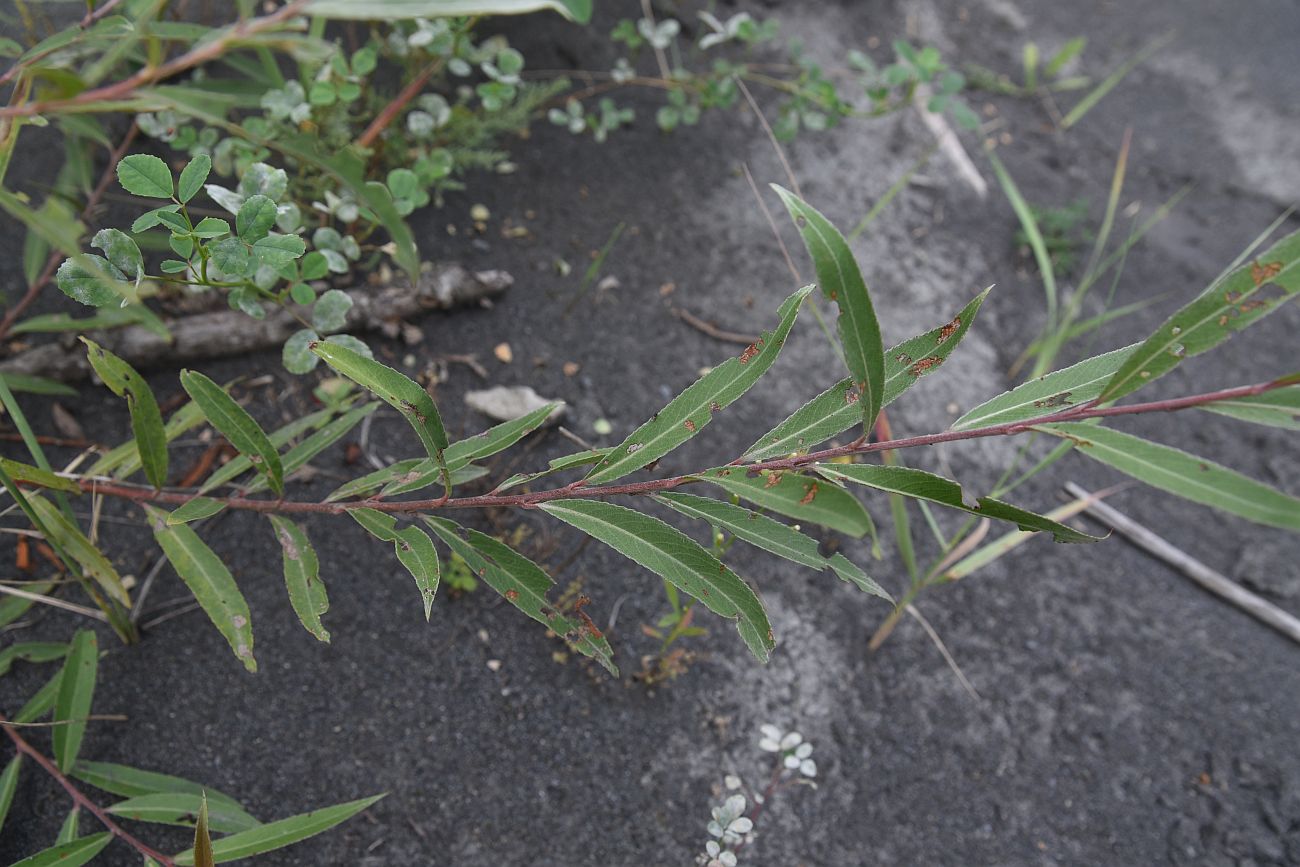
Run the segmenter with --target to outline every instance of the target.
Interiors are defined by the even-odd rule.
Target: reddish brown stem
[[[227,28],[224,35],[156,67],[146,66],[127,78],[109,85],[84,91],[71,98],[24,104],[0,108],[0,117],[31,116],[58,112],[102,102],[128,99],[138,89],[172,77],[219,57],[229,49],[232,43],[247,38],[277,25],[303,11],[309,0],[294,0],[274,12],[262,17],[236,23]],[[12,69],[6,76],[14,74]]]
[[[379,136],[396,118],[405,106],[418,96],[428,82],[443,66],[443,58],[439,57],[432,61],[396,95],[372,121],[354,143],[357,148],[366,149],[372,146]]]
[[[21,299],[8,309],[0,323],[0,340],[4,340],[16,321],[36,299],[41,291],[53,278],[60,263],[65,257],[61,251],[55,250],[50,253],[42,270]],[[84,222],[89,220],[112,182],[116,176],[116,166],[134,141],[139,131],[138,125],[133,121],[121,142],[110,153],[108,164],[89,197],[80,215],[80,219]]]
[[[1229,399],[1257,395],[1288,384],[1284,379],[1182,397],[1117,407],[1096,407],[1094,401],[1031,419],[963,431],[953,431],[868,443],[860,437],[850,444],[796,456],[738,465],[735,470],[756,474],[793,470],[839,457],[994,436],[1015,435],[1044,424],[1104,417],[1180,410]],[[580,481],[556,488],[530,493],[461,497],[389,502],[372,499],[332,503],[258,499],[242,497],[215,498],[229,508],[276,514],[342,514],[354,509],[367,508],[389,513],[406,514],[452,509],[515,507],[529,509],[556,499],[646,495],[670,490],[702,480],[697,474],[684,475],[617,485],[588,485]],[[146,486],[87,477],[76,480],[84,491],[139,502],[182,505],[199,495],[188,492],[159,490]]]
[[[98,819],[112,834],[131,846],[141,854],[154,860],[164,867],[175,867],[171,858],[153,849],[119,826],[106,811],[81,792],[72,781],[67,778],[50,759],[28,743],[3,716],[0,716],[0,724],[19,751],[29,756],[47,773],[59,783],[78,806],[84,808]]]

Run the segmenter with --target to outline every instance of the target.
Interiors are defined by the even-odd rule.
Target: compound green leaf
[[[253,652],[253,639],[249,608],[230,571],[216,554],[186,525],[168,525],[166,512],[146,504],[145,509],[156,540],[168,560],[248,671],[256,673],[257,665]]]
[[[321,616],[328,610],[329,604],[326,589],[320,577],[318,557],[305,532],[295,522],[279,516],[271,515],[269,517],[282,550],[285,581],[291,604],[300,621],[307,630],[319,640],[328,643],[331,635],[322,625]]]
[[[613,652],[607,640],[591,622],[564,616],[547,597],[554,582],[537,564],[495,539],[477,531],[465,529],[448,520],[426,516],[424,520],[433,531],[451,550],[465,561],[476,577],[480,578],[522,612],[560,636],[572,647],[595,660],[617,678],[618,670],[613,661]]]
[[[98,644],[96,634],[90,630],[78,630],[71,642],[62,670],[55,706],[55,725],[52,731],[53,748],[59,770],[66,774],[74,764],[83,739],[94,694],[98,664]]]
[[[997,396],[970,410],[950,427],[959,431],[1024,421],[1064,410],[1097,399],[1112,376],[1138,348],[1134,344],[1083,360],[1071,366],[1027,382]]]
[[[1208,351],[1269,314],[1300,292],[1300,235],[1299,231],[1284,237],[1250,263],[1240,266],[1213,283],[1198,297],[1173,315],[1133,352],[1102,390],[1100,400],[1108,402],[1123,397],[1174,369],[1185,359]]]
[[[117,396],[126,398],[131,419],[135,445],[147,479],[156,489],[166,485],[168,464],[167,438],[161,413],[154,395],[147,383],[131,365],[87,338],[81,337],[82,342],[86,345],[88,360],[104,384]]]
[[[328,830],[374,804],[385,795],[374,796],[317,810],[289,818],[267,823],[252,829],[221,838],[212,844],[213,863],[222,863],[261,854],[287,846]],[[174,860],[177,865],[196,865],[194,849],[190,849],[175,856]]]
[[[739,633],[749,649],[761,661],[766,662],[775,642],[763,604],[757,595],[740,577],[692,539],[658,519],[615,504],[591,500],[570,499],[545,502],[540,507],[549,514],[597,539],[629,559],[657,574],[722,617],[736,620]]]
[[[600,484],[620,478],[659,459],[692,437],[712,420],[713,415],[743,395],[774,363],[793,325],[803,301],[812,290],[811,286],[795,292],[783,303],[779,312],[781,318],[776,330],[765,334],[737,357],[726,360],[699,379],[676,397],[598,463],[585,479],[590,484]]]
[[[220,833],[234,833],[258,827],[261,823],[238,806],[214,799],[211,803],[205,802],[203,793],[181,792],[158,792],[136,796],[119,802],[107,808],[107,812],[128,819],[151,823],[194,827],[196,817],[204,805],[208,807],[208,824],[211,829]]]
[[[252,244],[266,238],[270,230],[275,224],[277,209],[276,202],[263,195],[254,195],[245,200],[241,205],[236,216],[236,233],[242,241]]]
[[[208,155],[200,153],[194,156],[181,172],[178,184],[178,197],[181,202],[187,202],[200,190],[207,179],[212,167],[212,161]]]
[[[936,503],[978,516],[1015,523],[1021,530],[1051,532],[1057,542],[1093,542],[1101,539],[1076,530],[1058,522],[991,497],[980,497],[974,506],[966,505],[960,485],[956,482],[926,471],[902,466],[884,466],[869,464],[817,464],[815,470],[829,478],[846,480],[879,490]]]
[[[299,236],[271,232],[252,243],[252,253],[259,263],[278,269],[286,266],[305,253],[305,243]]]
[[[840,553],[827,558],[820,554],[818,542],[792,527],[761,514],[731,503],[684,493],[668,492],[656,497],[662,502],[686,516],[706,521],[748,543],[783,558],[819,571],[830,568],[843,579],[857,585],[861,590],[892,601],[892,597]]]
[[[275,494],[283,494],[283,468],[279,454],[259,424],[220,386],[206,376],[196,371],[183,370],[180,375],[181,385],[200,408],[207,419],[232,445],[266,476]]]
[[[349,514],[370,533],[381,541],[392,542],[398,559],[413,577],[422,596],[426,620],[430,620],[432,605],[440,580],[440,567],[436,550],[427,534],[413,525],[397,530],[396,520],[392,515],[372,509],[358,508],[349,510]]]
[[[813,523],[858,538],[868,534],[875,538],[876,532],[870,516],[853,494],[837,485],[793,472],[752,472],[742,467],[723,467],[710,470],[696,476],[760,507],[795,519],[801,523]]]
[[[108,831],[80,838],[71,842],[56,845],[14,863],[10,867],[78,867],[87,863],[92,859],[112,841],[113,835]]]
[[[859,396],[851,378],[846,378],[832,386],[802,407],[752,445],[744,456],[751,461],[761,461],[806,451],[862,421],[862,414],[857,404]],[[902,342],[886,351],[884,359],[884,383],[881,407],[888,406],[922,377],[932,372],[945,362],[962,340],[991,289],[987,289],[972,300],[948,323]]]
[[[1152,486],[1184,498],[1266,525],[1300,531],[1300,498],[1291,496],[1221,465],[1172,447],[1152,442],[1112,429],[1080,423],[1059,423],[1035,427],[1040,430],[1069,439],[1077,446],[1080,453]]]
[[[868,290],[851,250],[842,235],[822,214],[785,189],[773,184],[796,224],[812,259],[823,294],[839,307],[838,330],[847,365],[860,396],[858,407],[867,429],[873,424],[882,404],[884,381],[884,345]]]

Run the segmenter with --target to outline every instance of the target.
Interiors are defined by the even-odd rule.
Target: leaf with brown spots
[[[295,522],[279,516],[268,516],[282,550],[283,568],[286,586],[291,604],[302,625],[320,641],[329,643],[330,635],[321,622],[321,616],[330,608],[325,586],[320,578],[318,557],[305,532]]]

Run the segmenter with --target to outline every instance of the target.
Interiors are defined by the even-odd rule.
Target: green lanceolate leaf
[[[379,493],[379,497],[389,497],[426,488],[438,482],[444,478],[441,468],[432,459],[418,459],[412,468],[397,476],[387,483]],[[486,468],[475,465],[462,465],[451,468],[450,481],[452,487],[480,478],[489,472]]]
[[[166,511],[144,505],[156,540],[170,563],[248,671],[256,672],[257,665],[253,652],[253,637],[248,605],[229,570],[217,555],[186,525],[168,525]]]
[[[57,699],[62,677],[62,669],[55,675],[32,696],[13,718],[14,722],[21,723],[28,723],[36,721],[52,710]]]
[[[211,830],[221,833],[234,833],[258,827],[261,823],[241,808],[222,801],[206,802],[202,793],[180,792],[164,792],[139,795],[117,803],[107,808],[107,812],[125,818],[144,822],[191,827],[195,826],[195,819],[204,805],[208,808],[208,823]]]
[[[56,840],[56,845],[72,842],[78,838],[80,808],[75,805],[69,813],[61,827]]]
[[[1238,398],[1205,405],[1199,408],[1244,421],[1292,430],[1300,430],[1300,384],[1281,387],[1255,396]],[[15,478],[20,478],[11,471]]]
[[[81,489],[75,480],[57,475],[52,472],[4,458],[0,458],[0,464],[15,481],[26,481],[44,488],[77,494],[81,494]]]
[[[170,513],[167,518],[167,523],[171,525],[186,524],[205,519],[219,513],[226,508],[226,504],[222,501],[211,498],[199,496],[187,502]]]
[[[285,581],[291,604],[300,621],[306,629],[320,641],[329,643],[330,635],[321,622],[321,616],[328,610],[329,604],[325,586],[320,578],[318,557],[305,532],[294,522],[282,517],[272,515],[268,517],[272,524],[282,550]]]
[[[70,649],[70,645],[63,642],[22,642],[6,647],[0,651],[0,676],[7,674],[15,661],[22,661],[36,664],[54,661],[65,658]]]
[[[432,530],[452,551],[463,559],[474,574],[527,616],[544,625],[581,653],[594,659],[617,678],[618,673],[608,641],[592,623],[571,618],[556,610],[547,595],[553,584],[552,579],[536,564],[500,542],[480,532],[463,528],[450,521],[426,516],[424,520]]]
[[[92,859],[112,841],[113,837],[112,833],[108,831],[80,838],[71,842],[57,845],[14,863],[10,867],[78,867],[87,863]]]
[[[688,517],[704,520],[746,542],[783,558],[819,571],[830,568],[842,579],[857,585],[861,590],[893,601],[891,596],[840,553],[826,558],[819,553],[817,541],[805,535],[797,528],[786,525],[766,516],[734,504],[684,493],[669,492],[659,495],[657,499]]]
[[[124,606],[130,606],[130,597],[120,576],[110,562],[98,549],[56,506],[39,496],[29,496],[28,500],[39,517],[44,528],[54,537],[53,541],[81,566],[86,575],[96,582],[109,596]]]
[[[696,476],[760,507],[795,519],[801,523],[817,524],[857,538],[869,534],[875,539],[875,528],[870,516],[853,494],[834,484],[793,472],[760,472],[747,470],[743,467],[724,467],[710,470]]]
[[[838,330],[848,368],[860,395],[858,407],[866,427],[870,429],[882,404],[884,375],[884,348],[880,331],[868,290],[851,250],[841,234],[822,214],[785,189],[773,184],[797,226],[815,266],[818,282],[825,296],[839,307]]]
[[[1027,382],[970,410],[952,425],[952,429],[959,431],[1024,421],[1061,411],[1098,398],[1106,384],[1137,348],[1135,344],[1083,360],[1071,366]]]
[[[815,469],[827,477],[846,480],[872,488],[950,507],[976,516],[1015,523],[1021,530],[1051,532],[1057,542],[1092,542],[1101,540],[1065,525],[991,497],[980,497],[974,506],[967,505],[963,498],[961,486],[956,482],[928,472],[903,466],[884,466],[864,464],[818,464]]]
[[[422,596],[426,620],[430,619],[432,605],[440,580],[440,567],[436,551],[429,536],[414,525],[397,530],[394,516],[372,509],[359,508],[349,510],[349,514],[369,532],[381,541],[392,542],[398,559],[414,578]]]
[[[79,630],[72,640],[62,671],[55,706],[55,722],[60,723],[53,728],[52,737],[56,761],[60,771],[66,773],[73,767],[82,742],[93,699],[98,665],[98,645],[95,633],[89,630]]]
[[[380,800],[384,794],[325,808],[289,818],[267,823],[252,829],[221,838],[213,843],[212,852],[214,863],[223,863],[275,850],[303,840],[334,827]],[[177,854],[174,859],[176,865],[196,865],[195,854],[193,849]]]
[[[15,753],[0,775],[0,830],[2,830],[9,811],[12,805],[18,782],[23,757],[22,753]]]
[[[618,505],[592,500],[569,499],[552,501],[539,506],[547,513],[597,539],[700,601],[714,613],[737,621],[737,629],[751,652],[761,661],[766,662],[775,642],[762,602],[757,595],[742,579],[689,537],[658,519]]]
[[[375,402],[371,402],[352,409],[322,426],[284,453],[282,461],[286,476],[298,470],[323,451],[343,437],[380,405]],[[245,492],[249,493],[261,490],[266,484],[265,478],[259,477],[245,487]]]
[[[454,468],[500,452],[510,447],[541,426],[560,407],[564,405],[564,401],[555,401],[517,418],[497,425],[480,434],[453,443],[445,449],[444,457],[448,466]]]
[[[137,371],[125,361],[82,336],[90,363],[104,384],[115,394],[127,399],[136,448],[147,479],[158,489],[166,484],[168,463],[167,440],[163,421],[159,407],[152,391]]]
[[[121,186],[128,192],[145,197],[168,199],[172,198],[174,190],[170,171],[164,161],[154,155],[136,154],[123,158],[115,168]]]
[[[850,377],[837,383],[806,404],[752,445],[745,456],[749,460],[760,461],[805,451],[861,422],[862,414],[857,404],[859,397]],[[972,300],[948,323],[902,342],[886,351],[884,359],[884,382],[881,408],[888,406],[922,377],[934,371],[949,358],[969,329],[991,288],[986,290]]]
[[[210,814],[206,796],[200,796],[200,801],[195,828],[193,851],[195,867],[212,867],[216,863],[210,835]]]
[[[21,617],[37,602],[33,599],[6,595],[0,599],[0,627],[7,626]],[[56,586],[54,579],[40,581],[29,582],[23,587],[28,593],[38,596],[43,596]]]
[[[113,474],[114,478],[125,479],[141,468],[140,456],[134,438],[108,451],[87,470],[86,474],[91,476]],[[164,440],[169,443],[204,422],[204,417],[199,406],[190,400],[174,413],[164,426]]]
[[[1300,498],[1288,495],[1226,467],[1172,447],[1152,442],[1112,429],[1080,423],[1058,423],[1035,428],[1073,441],[1079,452],[1152,486],[1192,501],[1210,506],[1257,523],[1292,530],[1300,530]]]
[[[334,409],[326,408],[295,419],[267,434],[271,444],[276,450],[282,449],[295,438],[307,432],[321,429],[334,416]],[[242,475],[253,467],[253,463],[245,455],[238,455],[213,473],[200,487],[199,492],[206,493]],[[281,460],[282,467],[287,466],[287,453]],[[253,482],[249,482],[245,489],[253,488]],[[262,481],[264,477],[259,476],[256,481]]]
[[[188,794],[196,797],[205,793],[210,802],[221,805],[224,810],[244,811],[238,801],[228,795],[186,779],[160,773],[142,770],[120,764],[100,762],[78,761],[71,771],[71,776],[104,791],[127,798],[153,794]]]
[[[250,415],[232,399],[223,388],[204,375],[195,371],[185,370],[180,373],[181,385],[200,408],[207,419],[239,452],[250,460],[267,478],[274,492],[283,495],[283,468],[279,454],[264,431]]]
[[[307,14],[334,19],[361,20],[385,20],[426,17],[522,14],[542,10],[552,10],[580,23],[588,23],[592,9],[592,0],[367,0],[360,2],[353,0],[312,0],[307,9]]]
[[[774,363],[793,325],[800,307],[813,287],[805,287],[789,297],[780,308],[780,322],[775,330],[762,336],[738,357],[729,359],[711,370],[676,397],[598,463],[585,479],[590,484],[600,484],[620,478],[659,459],[689,439],[710,422],[713,415],[743,395]]]
[[[422,386],[399,372],[343,346],[319,340],[310,346],[311,350],[323,359],[336,371],[366,388],[400,412],[410,423],[431,457],[441,462],[443,452],[448,446],[448,440],[440,415],[432,398]]]
[[[554,459],[549,462],[547,469],[530,473],[519,473],[512,476],[496,487],[494,492],[499,493],[511,488],[534,481],[558,471],[575,467],[596,463],[612,451],[612,447],[584,451]]]
[[[63,383],[47,378],[11,372],[0,373],[0,377],[11,391],[58,396],[75,396],[77,391]],[[10,332],[17,332],[16,328]]]
[[[1099,399],[1111,402],[1132,392],[1172,370],[1186,358],[1201,354],[1217,346],[1233,334],[1263,318],[1300,292],[1300,231],[1283,238],[1251,262],[1235,269],[1209,286],[1200,296],[1173,315],[1136,349],[1105,386]]]

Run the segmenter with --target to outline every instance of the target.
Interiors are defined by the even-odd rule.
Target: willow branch
[[[84,808],[93,815],[114,835],[143,855],[154,860],[162,867],[174,867],[174,860],[150,847],[119,826],[106,811],[80,791],[72,781],[60,771],[56,765],[47,757],[28,743],[8,720],[0,715],[0,726],[14,743],[19,751],[31,757],[42,769],[59,783],[78,806]]]
[[[1041,425],[1116,416],[1177,411],[1216,402],[1261,394],[1288,384],[1288,380],[1277,380],[1175,398],[1115,407],[1098,407],[1095,401],[1026,420],[961,431],[951,431],[873,442],[860,437],[848,444],[799,455],[751,463],[734,462],[728,466],[751,475],[789,471],[841,457],[989,437],[1017,435]],[[519,508],[530,509],[556,499],[646,495],[671,490],[704,480],[697,474],[682,475],[623,484],[588,485],[581,480],[556,488],[521,494],[490,494],[476,496],[400,501],[369,499],[338,502],[310,502],[279,499],[257,499],[238,496],[212,498],[232,509],[279,514],[342,514],[362,508],[400,515],[451,509]],[[82,477],[75,480],[83,491],[131,501],[180,506],[198,497],[198,493],[155,489],[145,485]],[[24,481],[27,486],[40,487],[39,483]]]

